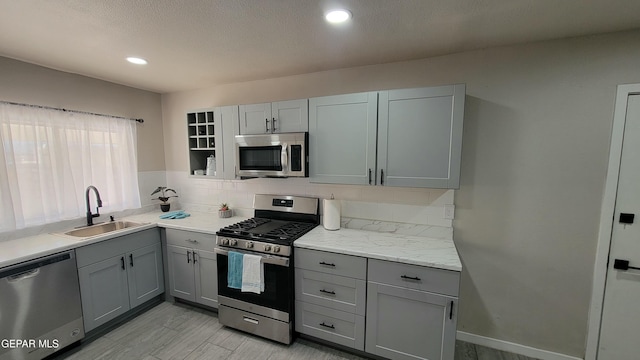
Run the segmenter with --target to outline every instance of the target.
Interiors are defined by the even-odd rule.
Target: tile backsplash
[[[216,212],[221,203],[228,203],[237,215],[249,217],[253,215],[253,195],[259,193],[310,196],[326,199],[333,196],[341,202],[342,227],[357,228],[378,231],[397,232],[409,235],[418,235],[426,231],[448,237],[453,236],[441,234],[452,234],[452,220],[444,217],[444,205],[454,205],[454,190],[440,189],[400,188],[377,186],[343,185],[321,184],[310,183],[308,178],[293,178],[283,179],[263,178],[243,180],[218,180],[194,177],[185,172],[167,171],[167,184],[178,192],[180,197],[176,199],[182,208],[193,211]]]

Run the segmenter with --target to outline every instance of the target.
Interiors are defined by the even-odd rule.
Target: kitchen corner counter
[[[320,225],[294,242],[294,247],[338,253],[377,259],[457,271],[462,271],[462,266],[453,241],[446,239],[438,239],[414,236],[407,236],[341,228],[335,231],[327,231]]]
[[[163,214],[160,210],[146,213],[124,217],[116,220],[122,220],[143,223],[142,226],[120,230],[109,233],[87,237],[74,237],[57,233],[42,233],[37,235],[0,242],[0,268],[16,264],[21,262],[88,245],[109,239],[156,227],[170,228],[214,234],[221,228],[246,219],[245,217],[219,218],[216,213],[205,213],[189,212],[191,216],[183,219],[162,219],[158,217]]]

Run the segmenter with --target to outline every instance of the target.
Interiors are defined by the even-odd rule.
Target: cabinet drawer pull
[[[132,267],[134,266],[133,259],[133,255],[131,254],[129,255],[130,261],[130,266]]]
[[[414,277],[403,275],[402,274],[401,278],[407,280],[421,281],[422,280],[418,277]]]
[[[336,265],[332,263],[329,263],[322,261],[318,263],[321,265],[330,266],[332,267],[335,267]]]
[[[124,257],[125,256],[121,257],[121,266],[122,270],[125,270],[125,261]]]
[[[197,240],[187,239],[186,241],[190,242],[191,243],[198,243],[198,241]]]
[[[326,324],[323,322],[319,324],[321,326],[332,329],[335,329],[335,326],[334,325],[330,325]]]
[[[326,294],[335,295],[335,292],[334,291],[330,291],[323,289],[321,289],[318,291]]]

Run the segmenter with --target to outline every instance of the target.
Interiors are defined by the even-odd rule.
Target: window
[[[140,207],[140,200],[137,177],[136,122],[125,119],[29,106],[0,103],[0,146],[3,150],[0,156],[0,232],[8,231],[86,216],[85,189],[92,184],[99,190],[103,203],[102,213]],[[95,197],[91,194],[91,206],[95,208]]]

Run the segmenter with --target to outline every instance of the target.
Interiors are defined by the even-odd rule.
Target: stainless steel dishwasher
[[[0,269],[0,360],[23,360],[41,359],[84,337],[82,313],[75,252],[72,250],[45,257],[35,259]]]

